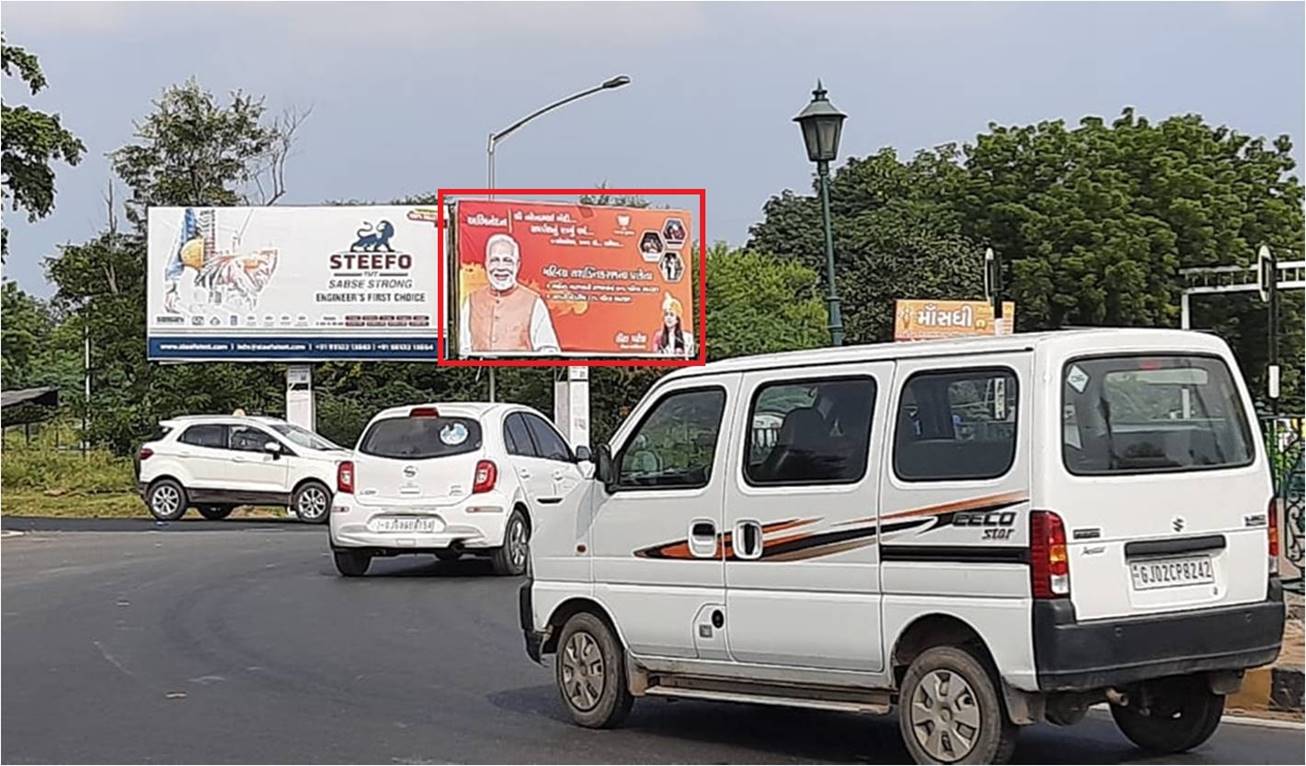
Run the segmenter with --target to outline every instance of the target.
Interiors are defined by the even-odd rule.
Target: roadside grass
[[[0,498],[0,515],[18,517],[83,518],[151,518],[142,499],[133,492],[98,493],[88,494],[81,493],[49,494],[42,492],[9,490],[6,486]],[[243,506],[236,509],[229,518],[289,518],[283,508]],[[189,511],[182,519],[200,519],[198,512]]]

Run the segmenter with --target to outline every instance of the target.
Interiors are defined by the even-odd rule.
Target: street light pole
[[[800,124],[809,160],[817,164],[819,194],[823,220],[828,292],[827,300],[830,332],[832,345],[841,346],[845,338],[835,277],[832,225],[829,201],[829,186],[830,180],[829,165],[837,156],[842,124],[846,116],[835,108],[826,97],[827,93],[818,79],[812,100],[794,120]]]
[[[841,314],[841,305],[836,286],[833,242],[831,216],[829,202],[829,162],[822,160],[817,163],[824,233],[828,293],[827,297],[829,329],[832,345],[837,347],[843,345],[844,331]]]
[[[583,90],[545,106],[518,120],[504,129],[489,134],[487,142],[487,189],[491,192],[489,196],[492,200],[495,187],[495,151],[497,144],[531,121],[547,113],[565,105],[602,91],[616,89],[631,83],[629,76],[619,75],[608,79],[596,86]],[[490,402],[496,401],[496,388],[495,367],[490,367],[488,373],[488,397]]]

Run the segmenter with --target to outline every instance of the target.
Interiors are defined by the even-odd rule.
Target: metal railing
[[[1306,500],[1304,494],[1306,479],[1303,475],[1303,429],[1306,425],[1302,416],[1283,416],[1262,418],[1262,430],[1265,435],[1273,478],[1275,494],[1282,512],[1281,542],[1286,560],[1296,571],[1283,573],[1286,579],[1295,579],[1300,589],[1303,566],[1304,545],[1306,541]]]

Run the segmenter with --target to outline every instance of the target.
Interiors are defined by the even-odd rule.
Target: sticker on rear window
[[[1066,376],[1066,382],[1079,393],[1083,393],[1089,380],[1089,375],[1077,365],[1072,365]]]
[[[465,442],[469,436],[469,432],[467,428],[464,424],[455,422],[444,426],[440,431],[439,436],[440,440],[446,445],[451,446],[458,446]]]

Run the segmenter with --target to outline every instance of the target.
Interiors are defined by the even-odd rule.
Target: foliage
[[[0,119],[4,127],[0,137],[0,147],[4,198],[11,198],[12,210],[25,210],[30,222],[48,216],[54,206],[55,191],[55,174],[51,165],[58,160],[75,167],[80,161],[85,148],[83,142],[62,126],[60,115],[46,113],[23,106],[12,106],[7,102],[0,105]],[[0,38],[0,69],[6,77],[16,76],[25,83],[33,96],[45,87],[47,83],[36,56],[23,48],[9,45]],[[7,254],[7,228],[0,243],[0,253]]]
[[[798,262],[742,250],[731,251],[723,244],[717,244],[708,253],[707,307],[708,353],[710,360],[746,355],[819,347],[828,340],[825,306],[818,294],[818,277],[814,270]]]

